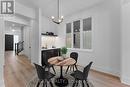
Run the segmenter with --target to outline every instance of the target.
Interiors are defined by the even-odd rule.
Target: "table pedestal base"
[[[68,80],[67,79],[63,77],[58,77],[60,78],[56,78],[55,81],[55,85],[60,86],[58,87],[63,87],[68,85]]]

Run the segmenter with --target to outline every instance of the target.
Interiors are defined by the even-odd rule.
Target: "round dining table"
[[[68,57],[64,58],[61,56],[56,56],[58,57],[53,57],[48,59],[48,62],[53,65],[60,66],[60,77],[56,78],[55,81],[55,85],[60,86],[58,87],[63,87],[68,85],[68,79],[66,79],[63,75],[63,66],[67,66],[75,64],[76,61],[72,58]]]

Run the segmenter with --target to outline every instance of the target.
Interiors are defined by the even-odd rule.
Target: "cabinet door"
[[[54,57],[54,51],[52,50],[48,50],[47,53],[47,59],[50,59],[48,58]]]
[[[54,56],[60,56],[60,49],[54,49]]]
[[[42,66],[46,65],[47,59],[47,52],[45,51],[40,52],[42,53],[41,56],[41,62]]]

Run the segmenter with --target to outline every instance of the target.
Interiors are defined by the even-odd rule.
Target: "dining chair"
[[[48,59],[46,59],[51,57],[52,56],[48,54],[47,56],[49,57],[46,57],[42,58],[42,66],[46,68],[48,68],[49,72],[51,67],[56,75],[56,72],[54,68],[54,66],[49,63],[48,64]]]
[[[87,87],[89,87],[87,77],[88,79],[88,73],[89,75],[90,68],[93,62],[91,62],[84,68],[83,72],[82,72],[78,70],[75,71],[70,75],[75,78],[75,80],[72,87],[75,87],[75,85],[78,86],[79,81],[82,81],[82,87],[84,87],[84,80],[86,83]]]
[[[40,87],[39,86],[42,80],[43,82],[43,87],[46,86],[47,87],[47,82],[49,82],[51,87],[53,87],[53,85],[51,81],[51,77],[52,79],[55,75],[49,72],[50,71],[45,71],[45,67],[44,69],[43,67],[39,65],[34,63],[37,73],[39,80],[36,87]]]
[[[72,65],[68,66],[66,72],[65,71],[66,75],[70,67],[70,71],[72,67],[73,71],[74,71],[74,67],[77,71],[78,69],[76,64],[77,64],[78,57],[78,53],[76,52],[72,52],[70,55],[70,57],[74,59],[76,62]]]

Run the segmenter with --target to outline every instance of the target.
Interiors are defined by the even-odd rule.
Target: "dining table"
[[[60,66],[60,76],[59,77],[55,79],[55,85],[60,86],[58,87],[63,87],[68,85],[68,79],[63,76],[63,66],[69,66],[75,64],[76,61],[72,58],[68,57],[64,58],[61,56],[55,56],[57,57],[52,57],[48,59],[48,62],[53,65],[58,66]]]

